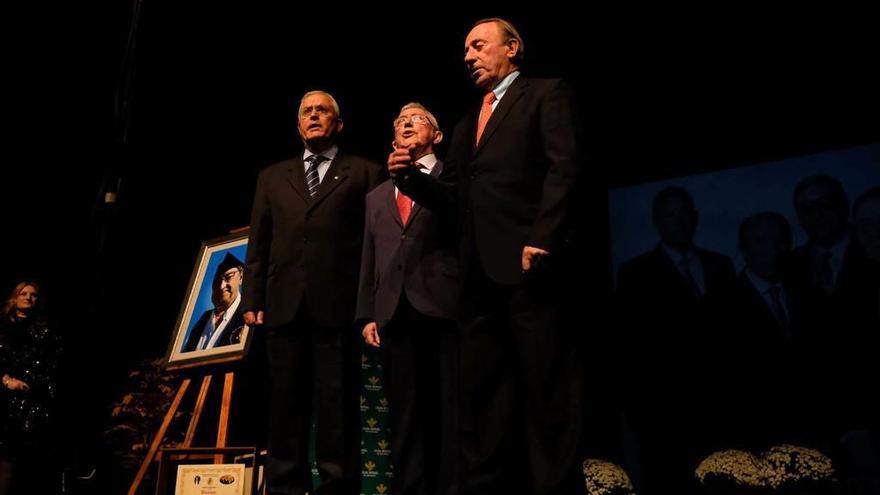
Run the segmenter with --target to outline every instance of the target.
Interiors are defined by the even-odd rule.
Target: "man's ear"
[[[506,54],[509,59],[513,60],[518,53],[520,48],[520,44],[518,40],[511,38],[506,42],[508,49],[507,54]]]
[[[443,138],[444,137],[443,132],[439,130],[435,132],[433,140],[433,144],[436,145],[440,144],[442,142]]]
[[[336,132],[339,133],[343,130],[343,121],[342,119],[337,117],[336,122]]]

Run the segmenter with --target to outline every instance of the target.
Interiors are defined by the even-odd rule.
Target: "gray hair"
[[[401,108],[400,113],[413,108],[419,109],[424,111],[429,121],[436,131],[440,131],[440,126],[439,128],[438,122],[434,115],[423,105],[417,102],[410,102],[405,105]]]
[[[301,109],[304,101],[307,98],[314,95],[322,95],[327,96],[330,100],[337,117],[340,117],[340,111],[339,106],[335,98],[329,93],[324,91],[318,90],[306,92],[302,97],[299,105],[299,109]]]
[[[519,46],[517,52],[513,57],[513,61],[518,64],[522,64],[524,57],[525,44],[518,31],[512,23],[504,19],[496,17],[491,18],[486,18],[476,21],[472,27],[472,28],[485,23],[496,23],[499,27],[505,39],[505,43],[512,39],[517,41]]]

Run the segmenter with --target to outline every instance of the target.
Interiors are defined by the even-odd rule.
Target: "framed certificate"
[[[245,487],[250,485],[246,479],[246,464],[183,464],[178,466],[177,473],[177,480],[175,486],[175,495],[246,495]]]

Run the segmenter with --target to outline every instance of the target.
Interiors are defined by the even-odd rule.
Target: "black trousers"
[[[529,278],[517,286],[502,286],[488,279],[480,269],[472,269],[464,290],[461,340],[462,446],[464,465],[464,494],[471,495],[526,493],[538,495],[583,493],[584,487],[580,464],[582,417],[583,374],[578,347],[577,328],[569,324],[565,287],[558,276],[548,273]]]
[[[403,294],[393,320],[381,330],[381,343],[386,389],[390,404],[391,453],[394,470],[391,494],[396,495],[457,495],[459,488],[460,458],[458,440],[459,434],[458,415],[458,348],[457,327],[454,321],[431,317],[418,313]]]
[[[270,494],[301,495],[307,493],[349,495],[359,493],[360,433],[358,400],[359,394],[358,347],[352,327],[328,327],[317,324],[310,316],[306,308],[302,307],[292,323],[280,327],[267,329],[266,342],[270,384],[270,400],[267,479]],[[308,456],[311,421],[315,422],[315,457],[322,484],[315,490],[311,490],[311,473]]]

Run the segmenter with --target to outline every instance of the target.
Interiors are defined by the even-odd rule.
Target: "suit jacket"
[[[833,421],[833,428],[844,431],[868,428],[880,429],[880,410],[872,392],[876,385],[876,364],[880,347],[880,264],[870,259],[856,238],[852,235],[846,248],[839,273],[832,291],[828,293],[816,288],[812,278],[810,251],[812,247],[809,242],[793,251],[789,265],[790,275],[800,289],[817,294],[814,306],[817,312],[813,342],[810,351],[815,362],[833,362],[827,377],[829,381],[816,387],[834,391],[835,397],[827,400],[827,411],[822,420]]]
[[[318,324],[337,327],[350,325],[354,320],[362,244],[365,196],[379,183],[385,169],[377,164],[340,150],[327,171],[314,198],[309,195],[302,155],[270,166],[259,173],[252,211],[251,226],[245,271],[242,312],[265,310],[264,322],[268,327],[279,326],[292,321],[301,305],[305,304],[311,316]]]
[[[844,253],[842,263],[831,292],[827,293],[817,288],[813,278],[810,252],[814,246],[809,242],[795,249],[791,254],[788,265],[788,274],[796,286],[802,290],[821,293],[823,299],[820,303],[826,311],[827,324],[841,330],[848,335],[840,335],[846,338],[862,338],[865,332],[876,333],[880,319],[877,295],[880,288],[880,264],[870,259],[853,234],[850,239]]]
[[[802,290],[783,280],[789,325],[786,329],[775,319],[767,302],[743,271],[733,285],[710,296],[706,302],[707,312],[715,323],[705,326],[705,331],[712,334],[712,347],[707,349],[708,365],[700,368],[711,372],[712,380],[702,391],[711,433],[716,436],[717,448],[765,448],[772,444],[794,441],[798,435],[815,428],[819,421],[814,415],[816,406],[810,402],[818,387],[805,375],[792,377],[792,370],[812,369],[817,362],[803,352],[813,337],[813,326],[816,322],[814,294]]]
[[[244,326],[244,321],[240,306],[235,311],[215,343],[215,347],[237,344]],[[204,312],[190,332],[182,349],[181,352],[191,352],[196,350],[196,347],[203,331],[213,314],[213,309],[209,309]]]
[[[682,312],[694,312],[701,301],[694,297],[674,263],[659,244],[656,248],[629,261],[620,266],[618,273],[617,291],[621,301],[627,311],[634,312],[644,317],[654,319],[676,320]],[[705,296],[709,297],[712,293],[729,287],[736,278],[733,262],[727,256],[700,248],[695,248],[703,269],[705,284]]]
[[[712,363],[709,352],[718,321],[716,315],[706,315],[705,302],[732,284],[736,277],[733,263],[727,256],[699,248],[695,248],[703,269],[706,292],[702,298],[696,297],[688,287],[674,263],[659,244],[656,248],[625,263],[619,267],[617,289],[620,325],[627,338],[627,351],[636,354],[630,357],[651,371],[636,376],[635,391],[629,399],[633,401],[630,412],[637,429],[646,428],[652,434],[661,433],[656,424],[666,424],[664,432],[691,432],[699,418],[697,395],[693,391],[703,388],[696,384],[712,375],[703,372]],[[663,390],[666,399],[662,406],[648,405],[656,390]]]
[[[577,182],[582,166],[581,134],[569,86],[558,79],[532,79],[520,74],[513,82],[491,115],[479,144],[475,143],[479,106],[461,121],[454,130],[446,163],[438,182],[423,174],[411,171],[397,176],[397,185],[418,203],[432,209],[458,209],[461,229],[460,259],[464,280],[476,256],[488,277],[498,283],[510,285],[521,282],[521,259],[523,247],[527,245],[549,250],[555,259],[561,258],[572,236],[571,219]]]
[[[363,251],[361,266],[357,316],[359,321],[375,321],[380,329],[390,321],[394,314],[401,296],[404,292],[414,309],[428,316],[450,319],[456,319],[459,276],[456,255],[457,241],[447,217],[414,204],[406,225],[402,223],[396,201],[394,184],[389,179],[367,195]],[[442,162],[438,162],[430,173],[436,178],[444,168]]]

